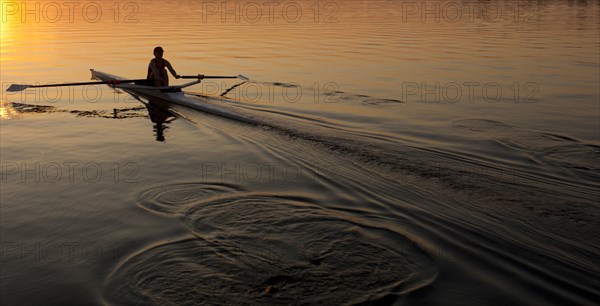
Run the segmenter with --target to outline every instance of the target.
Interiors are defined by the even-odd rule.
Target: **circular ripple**
[[[164,244],[147,249],[129,259],[110,276],[105,289],[106,298],[113,304],[172,304],[176,305],[221,304],[343,304],[367,302],[413,291],[430,283],[434,277],[432,260],[403,236],[362,224],[352,218],[320,208],[307,199],[299,198],[247,194],[242,196],[215,199],[191,207],[183,217],[189,228],[198,238]]]
[[[141,207],[151,211],[166,214],[175,214],[180,213],[183,208],[193,203],[197,203],[219,195],[226,195],[241,191],[238,187],[232,185],[216,183],[181,183],[177,184],[164,185],[152,188],[141,193],[138,198],[138,203]]]

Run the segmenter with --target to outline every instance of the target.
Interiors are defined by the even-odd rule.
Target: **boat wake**
[[[110,304],[217,304],[226,299],[235,304],[340,304],[409,302],[413,303],[459,305],[465,302],[456,296],[469,296],[483,305],[487,301],[516,305],[538,301],[539,305],[590,304],[600,298],[595,282],[600,272],[595,262],[600,254],[597,231],[599,210],[598,165],[599,148],[562,135],[541,132],[484,118],[461,119],[446,123],[448,132],[458,131],[463,138],[457,141],[469,144],[470,151],[460,151],[460,147],[424,141],[392,125],[408,103],[340,92],[340,104],[287,104],[253,103],[227,98],[199,97],[199,101],[252,120],[252,125],[233,117],[211,115],[182,106],[169,106],[169,110],[191,121],[191,129],[202,128],[244,149],[244,159],[291,165],[300,173],[294,181],[232,182],[191,178],[139,191],[138,205],[148,212],[177,220],[190,234],[156,242],[124,257],[105,281],[103,297]],[[51,108],[15,105],[23,112],[56,112]]]
[[[118,275],[146,275],[130,282],[140,286],[152,278],[151,263],[170,258],[167,253],[183,247],[187,253],[175,256],[200,264],[186,264],[177,275],[194,266],[193,278],[206,273],[221,282],[213,288],[197,287],[198,299],[210,301],[207,292],[215,292],[216,288],[228,288],[225,295],[250,303],[269,302],[285,304],[308,295],[311,299],[295,301],[349,304],[401,296],[406,284],[428,287],[426,296],[410,295],[410,300],[454,304],[443,297],[474,287],[504,303],[519,305],[534,300],[543,305],[572,303],[590,304],[599,297],[592,281],[600,272],[593,264],[600,252],[597,246],[587,243],[598,238],[592,229],[598,225],[598,155],[598,148],[564,136],[533,131],[486,119],[464,119],[449,123],[449,128],[472,131],[484,148],[493,147],[491,152],[477,155],[411,142],[383,130],[367,132],[355,123],[369,116],[368,112],[338,113],[330,109],[314,110],[304,106],[250,103],[228,99],[210,99],[206,102],[253,119],[258,123],[250,129],[246,124],[208,115],[194,121],[240,143],[248,144],[266,159],[297,165],[316,177],[319,184],[311,189],[328,195],[327,199],[287,192],[267,186],[271,193],[256,193],[246,186],[233,190],[226,185],[227,195],[208,194],[164,208],[165,202],[140,204],[145,208],[178,216],[196,238],[147,249],[117,270]],[[403,103],[345,93],[344,106],[387,110]],[[381,264],[387,265],[374,279],[364,271],[378,269]],[[255,254],[261,250],[274,250],[277,259]],[[201,247],[209,248],[207,260],[197,258]],[[322,250],[308,257],[306,250],[315,244]],[[157,288],[136,287],[134,291],[153,292]],[[366,292],[351,287],[350,283],[358,283]],[[177,109],[189,117],[202,116]],[[325,171],[317,165],[334,165]],[[242,275],[242,280],[232,279],[232,275]],[[315,289],[320,281],[326,288]],[[260,271],[254,276],[247,270]],[[220,262],[211,260],[220,255]],[[522,292],[517,297],[509,293]],[[436,283],[435,289],[426,284]]]
[[[475,119],[466,119],[454,121],[454,126],[472,131],[483,135],[493,141],[512,150],[521,152],[529,157],[535,164],[543,164],[568,171],[575,177],[584,178],[590,182],[598,182],[600,179],[600,147],[595,145],[582,144],[581,142],[566,136],[555,134],[536,132],[523,129],[500,122],[491,120]]]

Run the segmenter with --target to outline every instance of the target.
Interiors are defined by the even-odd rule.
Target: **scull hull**
[[[200,111],[247,123],[256,124],[256,121],[244,116],[220,108],[211,104],[203,103],[200,99],[202,98],[193,98],[186,96],[184,92],[180,89],[186,86],[157,87],[129,84],[118,84],[109,86],[120,89],[132,95],[149,100],[159,99],[159,100],[180,105]],[[91,69],[92,77],[101,81],[124,80],[124,78],[110,74]],[[191,83],[186,85],[189,86]]]

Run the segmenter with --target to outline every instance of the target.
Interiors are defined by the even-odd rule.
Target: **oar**
[[[239,83],[238,83],[232,86],[226,90],[222,93],[221,92],[220,96],[224,96],[232,90],[246,83],[248,81],[244,81]]]
[[[249,78],[246,77],[242,75],[232,76],[211,76],[197,75],[195,76],[191,75],[187,75],[189,76],[182,76],[179,78],[188,79],[216,79],[220,78],[227,79],[240,79],[245,81],[249,81]]]
[[[72,86],[89,85],[102,84],[117,85],[123,83],[131,83],[135,82],[146,81],[146,79],[136,79],[134,80],[121,80],[99,81],[90,82],[68,83],[57,84],[37,85],[17,84],[13,84],[5,91],[12,92],[21,91],[30,88],[49,87]]]

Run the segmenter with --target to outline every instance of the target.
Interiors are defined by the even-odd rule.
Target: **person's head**
[[[163,47],[158,46],[156,48],[155,46],[153,53],[157,58],[161,58],[164,52],[165,51],[161,48]]]

